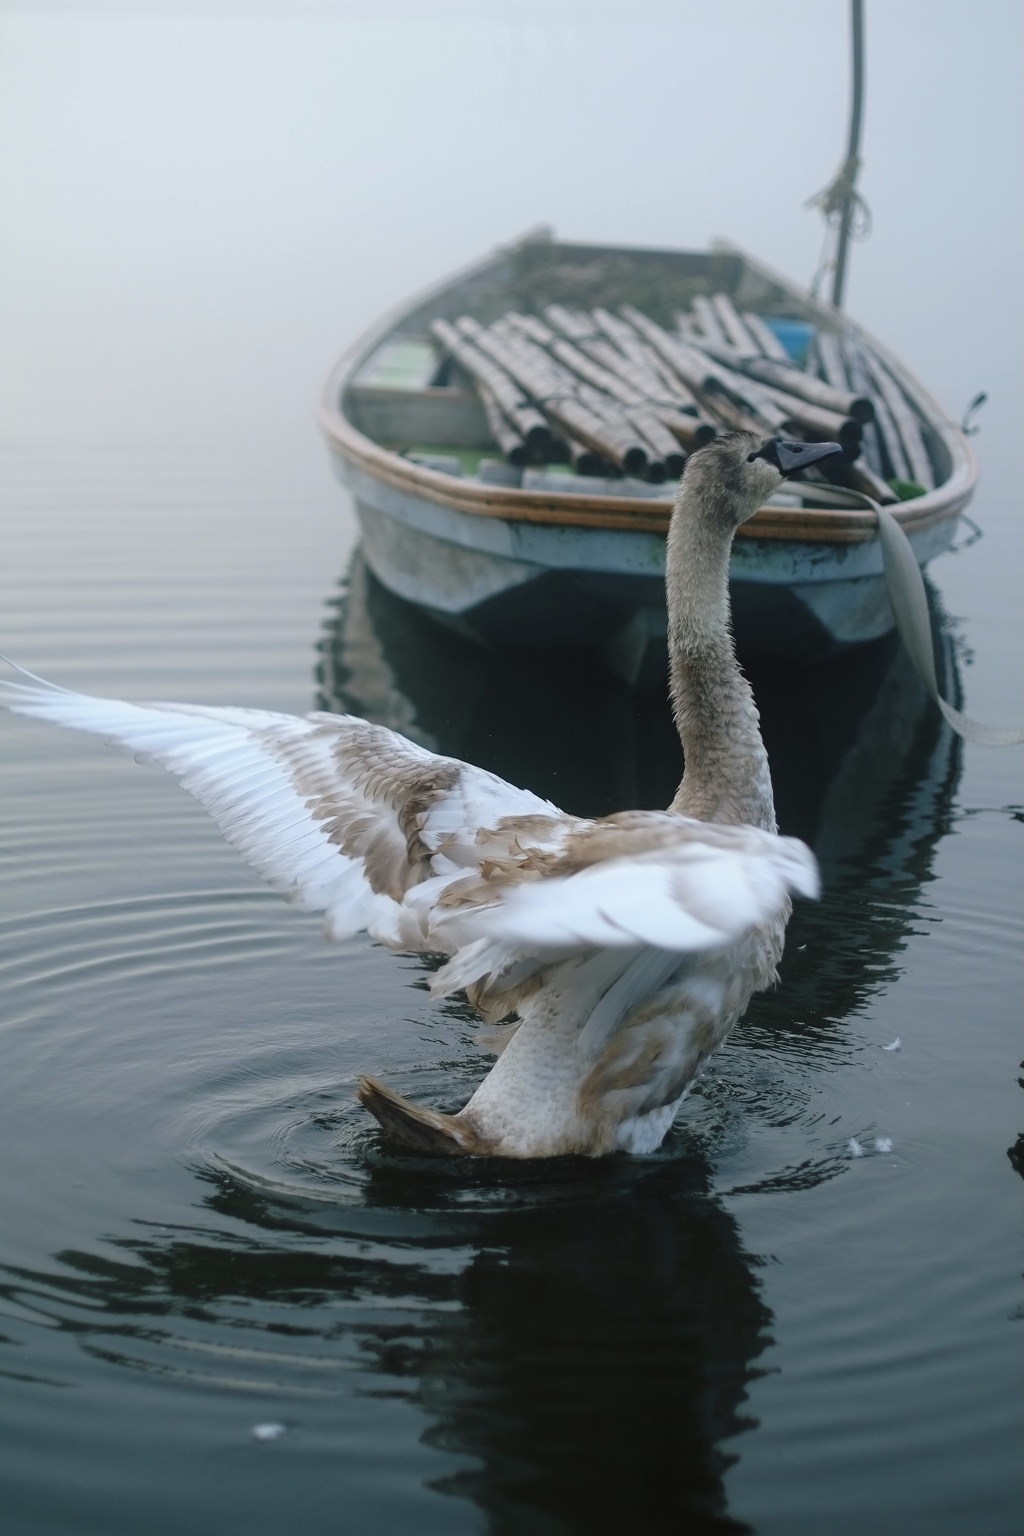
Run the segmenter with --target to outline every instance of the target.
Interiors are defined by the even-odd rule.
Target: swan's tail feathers
[[[486,1155],[491,1149],[470,1125],[453,1116],[425,1108],[406,1099],[376,1079],[361,1077],[356,1094],[360,1102],[375,1117],[389,1137],[404,1146],[421,1153],[452,1156],[465,1155]]]

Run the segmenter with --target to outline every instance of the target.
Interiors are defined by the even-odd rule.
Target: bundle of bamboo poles
[[[583,475],[638,475],[657,483],[681,474],[688,453],[724,430],[739,428],[806,439],[839,441],[845,458],[830,462],[830,475],[886,501],[896,499],[888,481],[931,489],[935,477],[917,416],[882,359],[850,332],[841,338],[819,330],[808,367],[792,359],[762,316],[737,310],[726,294],[695,298],[691,312],[677,316],[675,329],[666,329],[629,304],[616,315],[601,307],[586,312],[551,303],[538,315],[509,312],[487,327],[469,316],[431,322],[433,337],[470,377],[480,395],[494,439],[511,464],[567,462]]]

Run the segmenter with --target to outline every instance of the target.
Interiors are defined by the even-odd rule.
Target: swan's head
[[[775,437],[762,437],[750,432],[738,431],[724,434],[693,454],[687,462],[682,483],[683,496],[720,524],[733,530],[749,518],[779,487],[785,478],[802,468],[843,451],[839,444],[832,442],[804,442]]]

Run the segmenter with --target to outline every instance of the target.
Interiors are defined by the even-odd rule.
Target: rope
[[[993,746],[1013,745],[1024,742],[1024,731],[995,729],[974,721],[949,704],[940,692],[937,678],[933,640],[924,581],[909,539],[893,514],[862,493],[844,491],[875,512],[882,549],[884,574],[899,634],[919,678],[953,730],[963,738],[977,744]]]
[[[829,248],[838,238],[847,204],[850,208],[849,239],[864,240],[870,236],[872,228],[872,214],[869,204],[855,186],[862,162],[859,156],[853,155],[845,160],[833,180],[825,187],[805,202],[804,208],[819,208],[826,225],[821,256],[811,284],[811,292],[817,299],[826,274],[836,269],[837,257],[829,254]]]
[[[804,206],[808,208],[819,208],[828,226],[837,226],[841,221],[847,200],[853,207],[853,218],[850,231],[851,238],[864,239],[870,235],[872,223],[871,209],[865,199],[856,189],[856,181],[862,162],[859,156],[853,155],[846,159],[833,179],[828,185],[805,202]]]

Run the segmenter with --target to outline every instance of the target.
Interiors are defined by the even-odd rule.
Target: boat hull
[[[620,675],[637,682],[663,673],[666,624],[664,589],[665,536],[655,532],[569,528],[489,518],[486,522],[389,486],[339,460],[339,472],[352,493],[367,564],[388,590],[415,604],[450,629],[484,644],[595,647],[604,650]],[[804,659],[884,636],[893,626],[878,541],[822,545],[793,540],[743,540],[735,544],[730,579],[734,629],[740,650],[770,658]],[[948,546],[955,524],[950,520],[908,534],[921,565]]]

